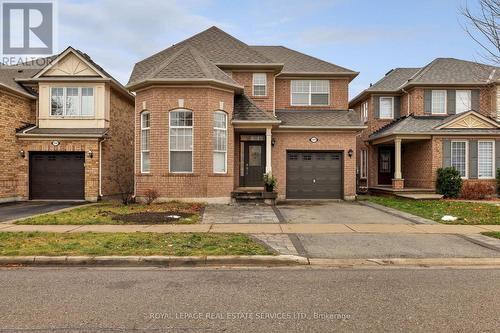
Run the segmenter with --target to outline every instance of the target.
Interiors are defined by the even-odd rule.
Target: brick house
[[[2,157],[0,161],[0,202],[23,200],[79,200],[96,201],[99,197],[115,195],[133,187],[133,159],[134,97],[120,84],[82,52],[70,47],[58,55],[12,66],[1,66],[0,71],[0,133],[3,140]]]
[[[358,187],[363,190],[367,188],[376,191],[434,191],[438,168],[452,166],[459,170],[465,182],[482,182],[494,185],[496,169],[500,167],[500,68],[485,65],[472,62],[448,58],[438,58],[422,68],[397,68],[389,72],[380,80],[362,92],[350,102],[350,107],[358,111],[367,127],[362,133],[357,143],[358,161]]]
[[[348,109],[348,84],[358,73],[281,46],[249,46],[214,26],[141,61],[135,65],[127,87],[136,94],[135,122],[135,178],[136,194],[140,199],[149,190],[156,190],[162,199],[204,200],[210,202],[227,202],[233,196],[252,190],[258,192],[263,190],[263,173],[270,172],[278,178],[277,191],[279,198],[337,198],[354,199],[356,191],[356,138],[365,127],[358,114]]]

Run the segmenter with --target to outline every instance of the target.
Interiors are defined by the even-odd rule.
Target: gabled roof
[[[247,96],[243,94],[239,95],[235,95],[234,102],[233,123],[244,122],[260,122],[279,123],[280,121],[271,113],[261,109]]]
[[[276,110],[276,115],[278,119],[282,121],[279,128],[293,128],[297,129],[299,128],[332,129],[361,129],[366,127],[360,117],[360,115],[352,110]]]
[[[288,48],[283,46],[251,46],[251,48],[255,50],[276,62],[283,63],[284,65],[281,75],[290,74],[313,74],[346,75],[354,77],[360,73],[351,70],[325,61]]]
[[[366,90],[371,92],[375,92],[396,91],[422,68],[395,68],[386,74],[382,79],[378,81]]]

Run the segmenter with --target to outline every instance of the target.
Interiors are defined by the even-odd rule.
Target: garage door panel
[[[306,199],[325,198],[342,198],[342,181],[342,153],[336,152],[302,152],[294,151],[287,153],[287,198],[302,198]]]
[[[79,200],[84,199],[84,153],[30,153],[30,199],[47,199],[58,200],[62,199],[73,200]]]

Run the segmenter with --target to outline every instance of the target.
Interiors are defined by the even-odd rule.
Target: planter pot
[[[265,188],[266,192],[273,192],[273,186],[265,184]]]

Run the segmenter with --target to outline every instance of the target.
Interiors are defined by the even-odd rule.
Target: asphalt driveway
[[[277,206],[283,217],[287,223],[298,223],[305,224],[309,223],[330,224],[412,224],[412,222],[399,217],[394,216],[371,207],[365,206],[355,202],[335,201],[288,201]]]
[[[46,213],[57,210],[70,207],[85,204],[81,202],[46,202],[28,201],[26,202],[20,202],[8,203],[0,204],[0,222],[3,222],[35,215]]]

